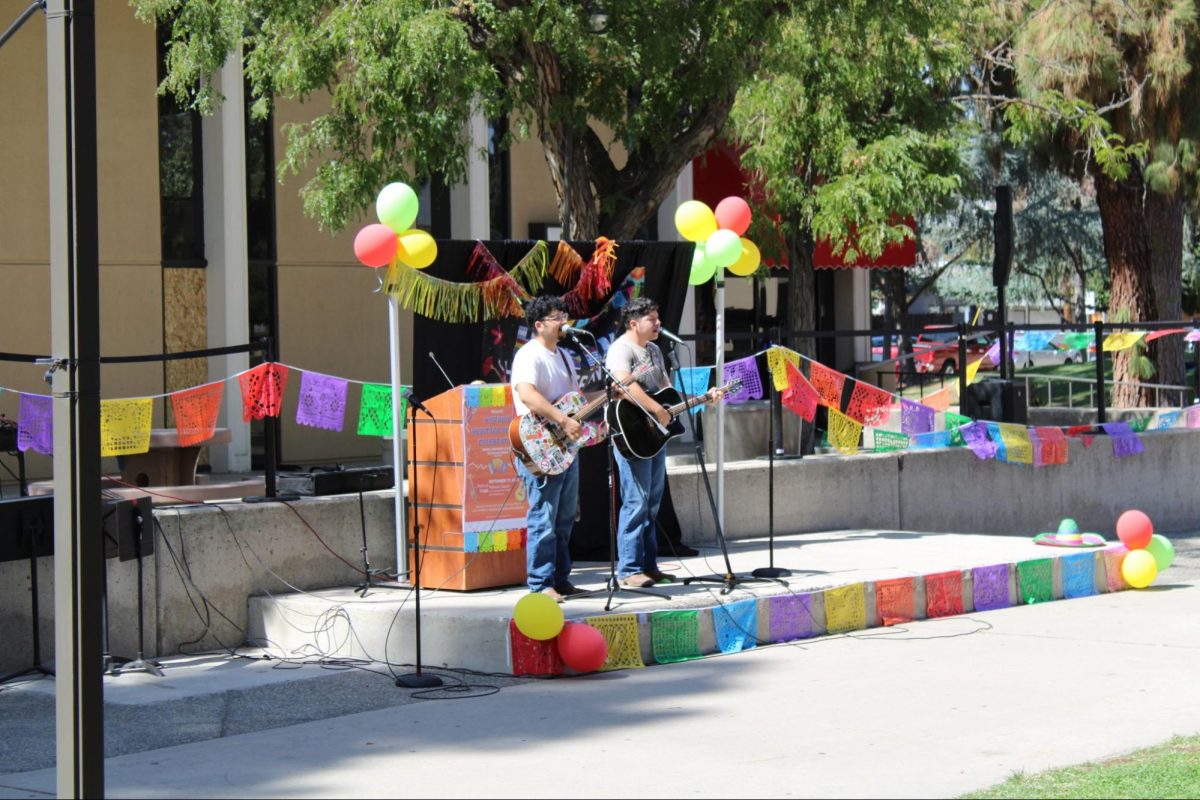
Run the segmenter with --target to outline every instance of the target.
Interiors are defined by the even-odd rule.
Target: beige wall
[[[378,286],[376,271],[358,264],[353,254],[353,236],[365,224],[377,221],[372,212],[352,221],[338,235],[319,229],[316,221],[304,215],[299,190],[313,173],[309,171],[288,177],[276,190],[278,269],[281,361],[295,367],[358,381],[389,383],[388,304],[384,294],[374,293]],[[344,430],[338,433],[297,425],[294,420],[301,375],[290,375],[283,416],[284,462],[305,464],[352,460],[380,461],[385,445],[377,438],[359,437],[356,431],[360,387],[350,384]],[[311,117],[312,107],[291,102],[279,102],[276,107],[276,159],[281,160],[287,146],[280,129],[286,124]],[[406,382],[412,374],[412,316],[406,310],[400,314],[401,371]]]
[[[136,20],[128,6],[114,3],[113,12],[97,15],[97,88],[102,355],[160,353],[163,339],[162,290],[159,231],[154,29]],[[5,113],[0,114],[0,280],[4,293],[4,313],[0,315],[0,351],[47,354],[51,351],[50,323],[47,128],[45,23],[37,14],[0,51],[0,97],[4,97]],[[106,366],[102,373],[102,396],[106,398],[158,394],[164,385],[162,364]],[[43,367],[0,361],[0,387],[43,394],[49,391],[42,379]],[[31,453],[26,462],[32,479],[50,476],[50,459]],[[0,0],[0,19],[11,21],[28,6],[27,0]],[[0,412],[15,419],[19,403],[15,392],[0,394]],[[161,425],[161,401],[156,401],[156,423]],[[104,469],[115,469],[114,460],[106,459]],[[4,463],[14,467],[12,458],[0,454]]]

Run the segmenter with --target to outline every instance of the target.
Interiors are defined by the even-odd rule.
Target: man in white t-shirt
[[[572,564],[569,552],[569,541],[578,506],[579,464],[577,458],[566,471],[557,475],[534,475],[518,457],[516,468],[525,485],[529,509],[527,515],[527,584],[530,592],[543,592],[560,603],[567,596],[583,593],[568,581]],[[518,415],[533,413],[556,425],[575,442],[585,433],[583,427],[555,406],[553,402],[566,393],[579,389],[572,361],[558,346],[568,315],[562,299],[550,296],[538,296],[526,306],[526,321],[534,336],[515,353],[511,369],[514,403]]]

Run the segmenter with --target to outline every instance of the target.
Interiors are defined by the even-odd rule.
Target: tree
[[[1196,0],[1014,0],[999,4],[1004,16],[993,20],[992,41],[997,43],[985,57],[983,92],[994,75],[1002,86],[1010,75],[1018,91],[1004,107],[1012,139],[1027,142],[1036,139],[1058,146],[1061,158],[1093,176],[1103,228],[1103,241],[1111,279],[1110,310],[1124,314],[1131,322],[1180,318],[1184,215],[1197,201],[1197,172],[1200,162],[1200,27]],[[1133,384],[1138,378],[1134,354],[1126,351],[1114,358],[1114,406],[1148,405],[1152,393]],[[1182,344],[1177,337],[1163,337],[1148,347],[1161,383],[1183,384]]]
[[[327,92],[329,109],[289,129],[284,166],[294,171],[315,160],[317,174],[302,188],[306,211],[324,226],[340,230],[390,180],[420,181],[438,173],[451,182],[463,178],[469,149],[465,124],[477,109],[491,117],[512,117],[518,136],[534,131],[542,146],[569,237],[632,237],[671,190],[681,169],[707,148],[724,126],[738,86],[753,71],[783,3],[752,0],[731,3],[714,0],[464,0],[460,2],[287,0],[132,0],[142,18],[172,24],[167,75],[160,88],[209,113],[218,97],[207,80],[240,45],[258,113],[264,113],[274,96],[306,100]]]
[[[831,238],[850,260],[860,253],[877,256],[886,245],[914,235],[900,220],[940,206],[960,188],[960,113],[949,100],[958,91],[957,76],[965,67],[966,50],[960,45],[961,4],[950,2],[900,3],[872,0],[856,0],[827,8],[811,4],[789,16],[767,50],[757,76],[741,90],[731,116],[733,136],[743,151],[741,163],[752,171],[760,191],[758,224],[777,222],[788,252],[790,325],[794,329],[814,328],[813,245],[820,238]],[[811,356],[812,342],[802,339],[796,349]],[[766,245],[773,237],[756,235]]]

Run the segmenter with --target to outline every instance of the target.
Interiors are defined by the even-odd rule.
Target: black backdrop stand
[[[726,541],[720,519],[720,515],[711,486],[705,462],[702,442],[696,431],[695,423],[690,409],[685,412],[691,425],[696,461],[700,469],[710,506],[714,528],[725,566],[724,575],[690,576],[680,581],[685,586],[693,582],[718,583],[723,585],[721,595],[731,593],[740,583],[760,583],[775,582],[786,586],[785,582],[776,577],[763,577],[755,576],[745,577],[737,575],[732,569]],[[669,356],[673,370],[678,371],[679,365],[673,349]],[[681,382],[683,399],[685,403],[689,401],[686,384]]]
[[[768,426],[768,433],[769,503],[768,507],[769,519],[769,566],[755,569],[751,573],[754,577],[774,579],[792,576],[791,570],[775,566],[774,553],[774,463],[776,456],[777,433],[782,439],[781,403],[772,377],[769,381],[770,389],[770,418]],[[782,454],[782,447],[780,447],[780,457],[787,457]]]
[[[361,554],[363,561],[363,571],[364,578],[355,589],[355,593],[365,598],[371,588],[405,589],[409,587],[396,581],[381,581],[373,580],[375,576],[388,574],[383,570],[372,568],[369,561],[368,545],[365,518],[365,509],[363,493],[363,484],[366,480],[376,478],[379,474],[374,472],[360,473],[357,480],[362,540]],[[393,475],[395,491],[402,491],[402,484],[398,476],[398,470],[393,469]]]
[[[162,664],[144,657],[144,619],[143,556],[149,554],[144,552],[143,545],[146,521],[136,505],[133,514],[133,528],[132,532],[134,552],[137,564],[137,585],[138,649],[136,658],[114,667],[113,674],[117,675],[129,672],[144,672],[163,678]],[[107,592],[105,598],[105,642],[107,651]],[[104,587],[107,589],[107,580]]]
[[[38,550],[40,543],[38,533],[48,536],[51,531],[35,531],[31,526],[21,533],[28,536],[31,595],[32,635],[32,648],[33,660],[32,665],[27,668],[0,677],[0,684],[19,677],[32,674],[39,674],[45,676],[54,676],[54,671],[43,665],[41,658],[39,620],[38,558],[39,554]]]
[[[415,673],[397,676],[395,680],[395,686],[403,688],[432,688],[442,686],[443,682],[439,676],[422,673],[421,638],[420,556],[422,549],[418,511],[415,498],[419,497],[416,486],[417,471],[414,466],[410,480],[410,491],[408,501],[412,521],[413,537],[413,583],[415,595]],[[416,404],[410,403],[410,436],[413,454],[418,452],[416,444],[417,422],[416,418],[417,408]],[[395,491],[401,491],[401,483],[397,474]],[[432,420],[432,414],[425,412]],[[398,435],[398,431],[393,432]]]

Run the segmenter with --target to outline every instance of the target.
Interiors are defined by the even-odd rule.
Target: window
[[[201,124],[198,112],[180,107],[174,97],[160,96],[158,100],[160,201],[160,225],[163,267],[205,267],[201,143]],[[165,23],[157,26],[157,73],[160,84],[166,74],[165,58],[172,25]]]
[[[490,237],[494,240],[505,240],[511,236],[511,179],[510,154],[507,143],[508,127],[507,119],[488,120],[488,160]]]

